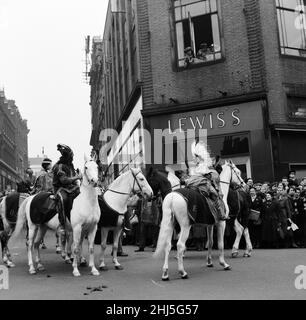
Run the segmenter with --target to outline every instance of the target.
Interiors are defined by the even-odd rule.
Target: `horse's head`
[[[168,172],[161,172],[157,170],[153,169],[153,167],[151,167],[147,175],[147,180],[153,191],[154,196],[156,196],[160,190],[163,198],[167,193],[171,192],[171,183],[168,178]]]
[[[152,197],[153,195],[153,191],[151,187],[140,169],[135,169],[131,168],[130,170],[133,177],[132,188],[132,189],[135,193],[139,193],[149,196],[147,197]]]
[[[235,165],[232,161],[233,160],[228,160],[230,161],[225,161],[225,164],[222,166],[223,170],[221,174],[227,175],[228,183],[229,183],[245,188],[246,184],[242,178],[241,176],[241,172]]]
[[[84,170],[84,175],[87,180],[89,184],[93,185],[94,187],[97,186],[98,182],[98,166],[95,160],[92,159],[86,156],[85,155],[84,161],[85,159]]]

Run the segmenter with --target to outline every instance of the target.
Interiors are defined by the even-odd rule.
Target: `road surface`
[[[77,278],[72,277],[72,266],[64,263],[60,256],[55,253],[55,242],[54,235],[49,233],[46,239],[47,249],[42,251],[42,258],[46,271],[33,275],[28,275],[27,257],[23,239],[10,244],[11,251],[16,267],[9,270],[9,290],[0,290],[0,300],[11,299],[47,299],[124,300],[197,300],[258,299],[262,300],[279,299],[306,299],[306,289],[299,290],[295,288],[295,280],[297,276],[294,269],[299,265],[306,265],[306,249],[255,250],[251,258],[242,258],[242,250],[239,258],[234,259],[230,258],[230,251],[226,252],[227,261],[232,267],[232,271],[223,271],[217,262],[217,251],[214,251],[215,268],[209,269],[205,267],[205,260],[206,252],[188,251],[184,260],[186,269],[190,278],[186,280],[181,280],[177,271],[176,252],[171,252],[170,265],[170,282],[161,282],[161,275],[162,261],[153,259],[151,249],[147,248],[145,252],[135,253],[136,247],[125,245],[124,249],[130,256],[118,258],[124,267],[122,271],[115,270],[112,264],[109,245],[107,250],[108,256],[106,261],[111,270],[102,273],[97,277],[91,276],[89,267],[80,268],[83,277]],[[100,248],[96,245],[95,250],[97,267],[98,263]],[[83,250],[87,258],[87,243]],[[94,291],[98,286],[101,291]]]

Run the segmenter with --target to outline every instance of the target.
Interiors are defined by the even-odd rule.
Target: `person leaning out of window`
[[[185,55],[185,59],[184,64],[186,68],[188,67],[195,62],[195,56],[192,48],[190,47],[186,47],[184,51]]]

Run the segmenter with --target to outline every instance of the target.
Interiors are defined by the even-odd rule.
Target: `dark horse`
[[[166,195],[172,191],[172,186],[169,180],[168,179],[168,172],[160,170],[155,169],[151,167],[148,172],[146,178],[152,189],[155,197],[159,195],[159,193],[163,200],[164,199]]]
[[[244,236],[246,244],[246,248],[243,257],[251,257],[251,252],[253,250],[248,228],[248,218],[250,213],[251,203],[250,197],[248,193],[242,188],[238,188],[234,189],[230,187],[227,200],[229,206],[230,212],[230,220],[228,223],[231,228],[232,225],[236,233],[236,238],[232,250],[232,257],[234,258],[238,256],[239,252],[239,246],[242,235]]]
[[[28,184],[23,181],[17,184],[17,192],[13,192],[6,196],[1,199],[0,208],[0,238],[2,250],[2,258],[4,263],[9,267],[13,267],[16,265],[12,261],[10,252],[8,247],[8,243],[10,238],[12,234],[15,229],[17,218],[17,214],[19,207],[24,200],[29,197],[29,193]]]

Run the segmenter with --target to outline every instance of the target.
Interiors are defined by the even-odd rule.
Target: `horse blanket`
[[[121,214],[111,208],[106,202],[103,195],[99,196],[98,195],[98,200],[101,213],[100,219],[98,223],[98,227],[99,229],[102,227],[116,227],[118,222],[119,215],[124,215],[126,214]]]
[[[215,220],[210,207],[208,203],[206,198],[199,193],[199,192],[192,189],[184,188],[185,189],[180,189],[173,192],[179,193],[185,200],[187,202],[188,214],[190,218],[191,224],[203,224],[210,225],[215,224]]]
[[[6,200],[6,209],[5,216],[9,223],[16,223],[17,219],[17,215],[19,206],[20,193],[14,192],[7,195],[5,202]]]
[[[49,197],[53,194],[46,192],[40,192],[33,198],[30,207],[30,215],[31,221],[35,224],[42,224],[46,223],[52,219],[57,213],[57,201],[54,199]]]

